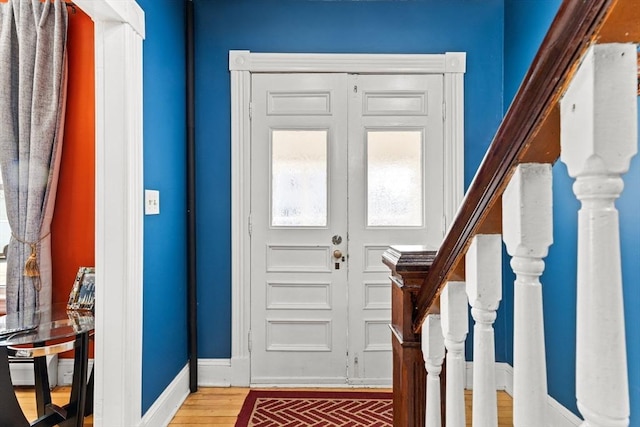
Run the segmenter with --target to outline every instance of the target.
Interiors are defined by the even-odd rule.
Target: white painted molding
[[[74,358],[61,358],[56,361],[57,369],[57,384],[61,386],[70,386],[72,383],[74,367]],[[90,359],[89,362],[88,377],[91,373],[94,365],[94,359]]]
[[[250,382],[250,356],[248,348],[248,338],[250,327],[250,237],[248,228],[250,212],[250,153],[251,131],[249,112],[251,97],[251,72],[343,72],[352,73],[365,72],[390,73],[435,73],[444,75],[444,100],[445,104],[444,137],[445,169],[444,184],[445,198],[444,202],[445,228],[451,224],[463,197],[464,169],[464,73],[466,69],[466,52],[450,52],[443,54],[408,55],[386,54],[293,54],[253,53],[249,51],[229,51],[229,66],[231,77],[231,115],[232,257],[232,352],[231,356],[232,372],[231,380],[233,386],[248,386]]]
[[[236,50],[229,53],[229,71],[270,72],[291,72],[364,73],[426,74],[464,73],[466,69],[466,52],[454,52],[443,54],[324,54],[306,53],[302,54],[294,53],[258,53]]]
[[[251,76],[249,72],[243,71],[231,71],[231,150],[232,194],[231,202],[232,220],[232,334],[232,359],[236,367],[232,386],[248,386],[250,381],[250,372],[248,364],[249,356],[248,342],[250,322],[250,238],[248,225],[250,212],[250,179],[242,179],[250,175],[250,145],[251,131],[249,113],[249,109],[251,93]]]
[[[555,427],[577,427],[581,425],[582,420],[550,396],[548,396],[547,418],[548,426]],[[501,362],[496,362],[495,366],[496,388],[497,391],[504,391],[513,398],[513,367],[507,363]],[[466,379],[467,389],[472,390],[473,374],[473,362],[466,362]]]
[[[227,387],[232,385],[232,366],[231,359],[198,359],[198,386],[207,387]]]
[[[95,356],[97,361],[95,375],[94,426],[99,427],[108,425],[138,426],[141,418],[142,380],[142,330],[143,234],[142,77],[142,36],[144,32],[144,15],[134,0],[81,0],[76,2],[94,21],[96,90],[96,251],[95,256],[96,274],[96,321]]]
[[[444,73],[444,109],[445,119],[443,124],[444,140],[444,167],[445,173],[443,178],[444,188],[444,195],[443,206],[445,218],[444,231],[448,232],[464,196],[464,75],[460,72]],[[447,173],[448,169],[452,172]]]
[[[189,386],[189,366],[185,365],[179,373],[148,410],[145,414],[140,423],[140,427],[148,427],[167,426],[173,418],[190,393]]]
[[[445,73],[466,73],[466,52],[446,52],[445,55]]]
[[[30,359],[29,361],[24,361],[9,363],[12,382],[14,386],[32,386],[35,384],[34,377],[34,368],[33,363]],[[56,354],[50,356],[46,356],[47,360],[47,366],[49,385],[50,387],[54,387],[59,384],[58,377],[58,355]]]
[[[73,2],[93,19],[98,18],[102,21],[109,21],[129,24],[132,28],[140,37],[145,38],[145,28],[144,13],[140,6],[133,0],[79,0]]]

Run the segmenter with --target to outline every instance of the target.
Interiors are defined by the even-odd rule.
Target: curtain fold
[[[0,160],[8,219],[12,232],[7,259],[7,279],[6,284],[7,312],[49,306],[51,302],[51,243],[50,226],[53,213],[61,154],[66,100],[66,58],[67,10],[62,0],[11,0],[0,4]]]

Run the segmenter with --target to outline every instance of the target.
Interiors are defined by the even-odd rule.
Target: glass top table
[[[45,343],[50,341],[69,338],[74,338],[79,334],[94,331],[94,313],[86,311],[67,310],[66,304],[53,304],[50,309],[22,311],[0,317],[0,346],[14,346]]]
[[[93,332],[95,321],[93,313],[87,311],[67,310],[66,304],[55,304],[48,308],[22,311],[0,317],[0,400],[2,407],[0,414],[0,426],[7,425],[18,427],[63,425],[82,427],[85,414],[92,413],[93,374],[87,384],[89,344],[89,335]],[[38,419],[32,422],[28,421],[21,410],[14,392],[9,368],[10,356],[21,358],[29,357],[33,359],[36,400]],[[74,349],[74,369],[71,393],[69,403],[61,407],[52,403],[48,380],[46,356]]]

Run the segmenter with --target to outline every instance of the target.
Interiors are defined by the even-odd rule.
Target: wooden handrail
[[[559,112],[557,104],[587,48],[595,40],[637,41],[640,37],[640,25],[630,28],[635,19],[640,18],[640,9],[634,0],[564,0],[516,96],[498,130],[468,190],[449,231],[442,244],[417,298],[416,314],[413,326],[416,332],[420,331],[423,322],[446,282],[453,280],[464,280],[464,256],[473,236],[479,233],[501,232],[501,196],[516,166],[525,162],[540,162],[553,163],[559,156]]]

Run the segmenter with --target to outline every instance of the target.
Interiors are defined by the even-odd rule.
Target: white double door
[[[257,384],[390,384],[392,375],[390,318],[391,300],[389,272],[380,257],[389,245],[418,244],[438,248],[443,236],[443,75],[270,74],[252,74],[251,216],[251,383]]]

